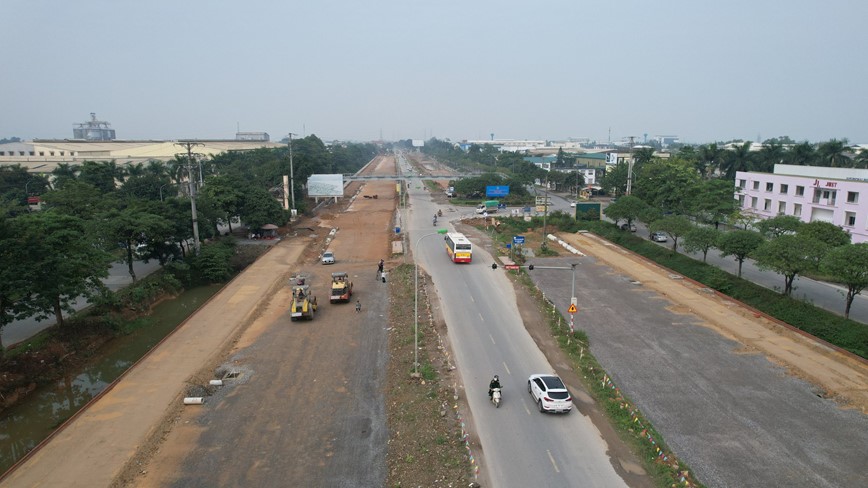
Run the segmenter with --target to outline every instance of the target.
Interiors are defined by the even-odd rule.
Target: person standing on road
[[[381,275],[382,276],[384,269],[384,261],[385,260],[381,259],[378,264],[377,279],[380,279]]]
[[[357,299],[355,309],[356,313],[360,313],[361,309],[361,305],[360,300]]]

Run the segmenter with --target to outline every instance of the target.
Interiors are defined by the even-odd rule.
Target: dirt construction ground
[[[378,260],[389,257],[395,190],[393,181],[349,185],[348,195],[356,196],[345,213],[322,210],[319,218],[297,224],[295,236],[288,236],[222,290],[97,401],[71,421],[2,482],[2,486],[262,486],[345,486],[348,479],[356,486],[380,486],[385,478],[385,420],[381,401],[371,401],[371,395],[382,395],[382,375],[387,337],[383,325],[387,307],[386,286],[375,278]],[[312,321],[290,322],[288,279],[299,274],[305,276],[318,299],[319,309]],[[330,272],[347,271],[355,285],[352,303],[329,304]],[[336,265],[319,265],[319,254],[326,246],[336,253]],[[205,396],[204,405],[182,406],[185,396]],[[371,166],[384,162],[382,170],[394,175],[394,160],[376,161]],[[222,388],[208,387],[210,381],[229,374]],[[360,314],[355,311],[356,298],[363,305]],[[330,230],[338,229],[328,244]]]
[[[98,400],[69,423],[2,482],[0,486],[181,486],[384,486],[388,434],[383,401],[389,303],[386,285],[376,278],[376,262],[386,258],[386,270],[398,263],[390,262],[395,202],[394,181],[349,184],[348,199],[319,211],[317,218],[300,221],[289,235],[223,289]],[[838,401],[866,412],[868,373],[863,362],[852,360],[826,347],[810,343],[787,329],[740,310],[733,303],[668,277],[666,272],[592,236],[566,236],[575,246],[665,297],[677,313],[700,316],[704,325],[789,368],[790,372],[815,384]],[[290,277],[304,275],[318,299],[319,309],[312,321],[291,322],[288,313]],[[355,290],[351,303],[329,304],[330,272],[349,272]],[[394,159],[381,158],[370,167],[381,174],[395,174]],[[335,252],[337,264],[324,267],[317,258],[325,247]],[[546,333],[541,320],[526,320],[538,342]],[[204,396],[204,404],[182,406],[186,396]],[[210,387],[209,380],[225,377],[223,387]],[[362,311],[354,311],[357,298]]]

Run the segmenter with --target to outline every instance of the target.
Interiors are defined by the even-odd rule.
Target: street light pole
[[[161,185],[159,189],[160,199],[162,203],[163,200],[163,196],[162,191],[163,187],[167,186],[169,184],[163,184],[165,185]]]
[[[418,376],[418,293],[418,257],[416,253],[419,244],[422,239],[432,236],[445,234],[448,229],[440,229],[436,232],[426,234],[419,237],[416,242],[413,249],[414,269],[415,286],[414,301],[414,377]]]
[[[296,209],[295,203],[294,186],[293,156],[292,147],[292,136],[297,135],[290,132],[289,134],[289,148],[290,170],[290,180],[292,211],[294,212]]]

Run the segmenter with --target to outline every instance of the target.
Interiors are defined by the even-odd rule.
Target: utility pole
[[[192,160],[193,156],[191,147],[203,145],[200,143],[189,141],[182,141],[175,144],[187,148],[187,164],[189,191],[191,203],[191,207],[195,254],[199,255],[200,247],[200,241],[199,237],[196,204],[196,182],[192,172]]]
[[[548,189],[549,185],[548,179],[548,175],[546,176],[545,185],[544,212],[544,216],[543,229],[541,249],[546,251],[547,247],[547,237],[546,239],[547,231],[547,214],[549,203]]]
[[[630,144],[630,150],[628,162],[628,170],[626,192],[627,195],[631,195],[632,188],[633,172],[634,159],[633,158],[634,136],[629,136]]]
[[[292,213],[295,214],[296,210],[294,190],[294,175],[293,164],[292,141],[292,136],[298,134],[288,133],[289,139],[289,148],[290,170],[290,177],[291,199],[291,203]]]

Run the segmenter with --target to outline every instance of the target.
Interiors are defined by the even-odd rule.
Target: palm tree
[[[785,153],[785,158],[788,164],[808,166],[815,164],[816,155],[816,151],[814,147],[811,143],[804,141],[793,146],[790,150]]]
[[[723,172],[725,171],[724,165],[726,157],[725,150],[719,147],[715,142],[711,144],[699,146],[697,154],[697,169],[704,178],[710,178],[716,171]]]
[[[755,154],[755,161],[754,169],[758,171],[772,173],[775,165],[783,162],[785,152],[782,144],[775,141],[770,142],[766,142],[757,154]]]
[[[850,166],[850,158],[845,154],[848,150],[847,145],[847,139],[839,140],[835,139],[830,140],[819,144],[817,151],[821,165],[832,167],[846,167]]]
[[[726,160],[726,169],[725,174],[727,179],[734,180],[737,171],[750,171],[752,167],[753,154],[750,152],[751,142],[748,141],[736,146],[729,151]]]

